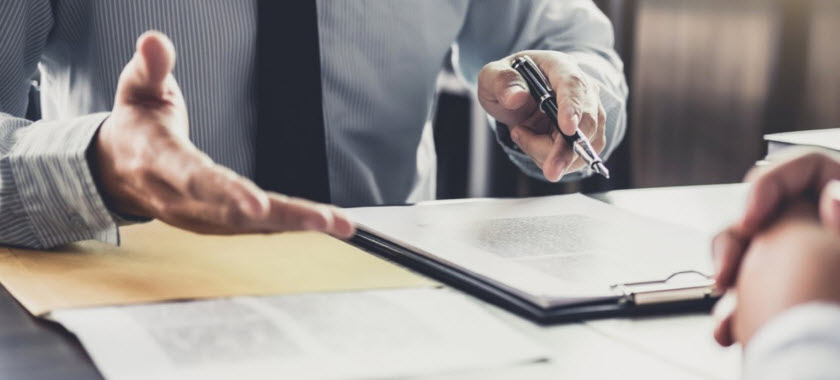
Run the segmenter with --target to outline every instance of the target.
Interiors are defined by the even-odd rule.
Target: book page
[[[688,228],[637,215],[581,195],[568,195],[536,198],[433,203],[417,206],[360,208],[349,210],[350,215],[362,228],[438,261],[470,272],[544,306],[552,306],[604,297],[614,297],[609,285],[631,282],[661,280],[678,271],[688,270],[711,271],[708,243],[703,234]]]
[[[541,348],[462,295],[444,289],[404,289],[358,292],[309,294],[268,297],[253,297],[130,306],[58,310],[49,316],[77,335],[107,380],[160,379],[347,379],[393,377],[407,375],[442,373],[446,371],[501,367],[538,361],[546,357]]]

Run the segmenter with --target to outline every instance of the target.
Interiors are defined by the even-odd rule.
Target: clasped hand
[[[840,194],[840,157],[833,153],[809,150],[791,153],[768,167],[756,167],[746,177],[751,186],[743,216],[713,239],[713,257],[716,269],[716,281],[720,289],[729,289],[736,295],[737,305],[733,311],[722,318],[714,334],[717,341],[724,346],[738,342],[747,344],[759,329],[768,321],[785,310],[799,304],[815,301],[840,303]]]

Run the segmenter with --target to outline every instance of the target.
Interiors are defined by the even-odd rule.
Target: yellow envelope
[[[143,303],[169,300],[252,295],[260,295],[402,287],[431,286],[435,283],[327,235],[311,232],[301,232],[267,235],[215,236],[193,234],[156,221],[149,223],[121,228],[122,247],[116,247],[93,241],[79,242],[53,251],[41,251],[13,248],[0,248],[0,281],[31,314],[40,316],[56,309],[104,305]]]

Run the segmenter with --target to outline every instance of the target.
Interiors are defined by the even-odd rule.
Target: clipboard
[[[615,284],[610,287],[616,296],[595,301],[545,308],[463,270],[443,264],[361,228],[351,240],[353,244],[366,251],[521,316],[543,325],[574,322],[593,319],[709,312],[720,297],[714,286],[714,281],[705,274],[692,270],[677,272],[663,279],[621,284]]]

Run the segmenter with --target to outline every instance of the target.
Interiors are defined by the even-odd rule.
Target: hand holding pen
[[[486,65],[479,75],[479,101],[492,117],[509,127],[512,140],[542,169],[545,178],[551,181],[558,181],[566,174],[587,167],[606,176],[608,172],[598,156],[606,144],[605,132],[606,118],[595,84],[588,80],[574,58],[567,54],[549,51],[526,51]],[[530,95],[534,90],[519,71],[513,68],[514,61],[527,54],[534,68],[544,76],[545,88],[553,92],[557,112],[545,114],[540,105],[541,94],[534,93],[536,99]]]

